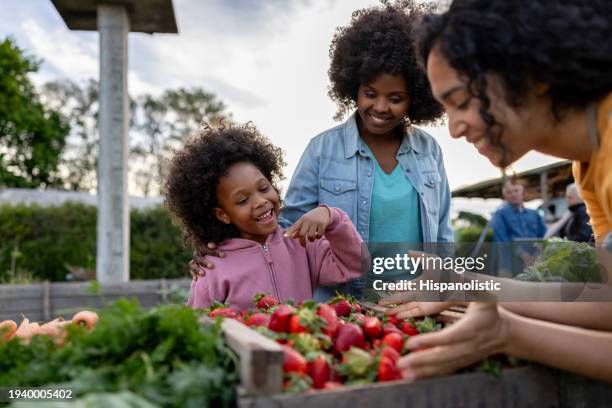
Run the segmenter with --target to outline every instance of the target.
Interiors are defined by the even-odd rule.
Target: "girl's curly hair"
[[[232,225],[224,224],[215,217],[212,209],[218,206],[217,193],[219,179],[228,174],[229,167],[239,162],[248,162],[256,166],[279,193],[276,183],[283,179],[282,168],[285,164],[282,150],[274,146],[251,123],[241,126],[233,126],[215,129],[207,127],[195,134],[173,158],[170,163],[168,175],[164,185],[164,191],[167,206],[174,216],[178,218],[183,226],[186,241],[193,245],[209,242],[219,243],[225,240],[239,236],[238,230]]]
[[[405,119],[414,124],[423,124],[434,122],[442,116],[443,110],[437,101],[433,98],[425,72],[418,62],[414,48],[413,32],[422,15],[434,8],[431,4],[417,4],[412,0],[405,0],[393,2],[381,1],[383,6],[353,11],[351,23],[347,26],[337,28],[330,47],[329,53],[331,64],[328,73],[331,83],[329,95],[338,107],[335,119],[340,120],[350,111],[355,109],[359,85],[369,82],[377,75],[384,72],[393,75],[400,75],[405,79],[410,100],[410,105]]]
[[[438,46],[453,68],[468,79],[468,88],[481,102],[480,115],[488,126],[493,142],[499,145],[499,136],[501,128],[489,111],[490,101],[486,94],[487,84],[486,73],[495,73],[502,79],[505,90],[505,98],[510,105],[516,107],[520,106],[531,87],[536,83],[548,84],[552,112],[556,120],[560,120],[564,110],[568,108],[585,107],[588,103],[598,100],[612,90],[612,3],[608,0],[506,0],[502,1],[482,0],[455,0],[447,12],[440,15],[427,15],[423,20],[417,36],[417,49],[424,66],[433,46]]]

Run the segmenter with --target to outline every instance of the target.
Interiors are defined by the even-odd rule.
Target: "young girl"
[[[209,307],[215,300],[239,309],[251,307],[254,294],[260,292],[272,294],[280,301],[310,299],[317,285],[343,282],[360,275],[361,259],[361,239],[344,212],[335,208],[319,206],[306,213],[288,230],[282,230],[277,223],[281,202],[274,182],[282,178],[281,168],[283,164],[281,150],[273,146],[254,127],[244,126],[219,130],[209,129],[202,131],[173,158],[165,187],[167,203],[170,209],[183,223],[187,238],[191,243],[212,241],[220,243],[219,247],[227,256],[218,260],[216,267],[203,277],[193,281],[188,305],[196,308]]]
[[[408,1],[356,11],[349,25],[338,28],[331,44],[329,76],[331,84],[330,96],[338,105],[337,119],[354,112],[345,122],[314,137],[306,148],[289,184],[281,219],[281,225],[291,225],[307,212],[322,204],[340,208],[347,213],[363,240],[371,244],[389,242],[417,244],[424,242],[448,242],[454,240],[450,223],[450,191],[441,150],[434,138],[424,131],[411,125],[422,125],[434,122],[442,116],[444,110],[432,96],[426,75],[418,64],[412,45],[414,28],[421,14],[421,8]],[[339,291],[359,295],[363,283],[358,279],[349,286],[317,289],[316,299],[322,301]],[[205,258],[195,252],[192,273],[206,274],[204,267],[211,268],[220,258]],[[216,254],[205,246],[201,245],[198,250],[203,254]]]

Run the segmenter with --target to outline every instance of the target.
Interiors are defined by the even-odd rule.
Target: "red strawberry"
[[[389,346],[393,348],[399,353],[401,354],[403,348],[404,342],[401,334],[397,333],[390,333],[386,335],[385,335],[382,340],[382,344],[385,345]]]
[[[295,315],[291,317],[289,325],[289,332],[294,333],[309,332],[313,333],[319,331],[322,327],[326,325],[326,321],[315,313],[314,303],[311,305],[305,305],[303,308],[299,309]]]
[[[263,309],[267,309],[273,306],[275,306],[279,304],[278,300],[274,297],[273,296],[260,293],[257,293],[254,297],[254,304],[255,302],[257,308]]]
[[[312,361],[308,362],[308,373],[312,379],[314,388],[318,389],[323,388],[325,384],[330,378],[330,366],[328,360],[324,354],[318,354]]]
[[[383,325],[383,331],[382,335],[384,336],[390,333],[402,333],[396,326],[390,323],[387,323]]]
[[[419,334],[418,330],[417,329],[414,325],[407,321],[403,322],[399,324],[399,329],[404,333],[410,336],[414,336]]]
[[[360,305],[361,304],[355,303],[353,304],[352,305],[352,309],[353,313],[362,313],[362,309]]]
[[[321,317],[326,321],[326,325],[322,328],[323,332],[333,338],[337,334],[338,328],[338,317],[334,308],[327,304],[323,303],[317,307],[317,314]]]
[[[389,358],[385,356],[382,356],[379,363],[378,372],[378,380],[382,382],[387,381],[391,381],[398,380],[402,378],[401,371],[397,367],[395,363]]]
[[[229,308],[218,308],[213,310],[212,310],[209,315],[211,317],[236,318],[237,316],[236,312],[233,309]]]
[[[340,327],[335,343],[335,348],[337,352],[341,353],[348,350],[353,346],[363,348],[365,344],[364,334],[360,327],[353,323],[346,323]]]
[[[331,390],[343,388],[344,386],[342,383],[334,381],[329,381],[324,384],[323,389]]]
[[[363,330],[366,336],[371,339],[375,339],[379,337],[382,333],[382,325],[379,319],[373,316],[366,316],[363,321]]]
[[[279,305],[274,311],[271,316],[268,326],[269,329],[276,332],[288,332],[289,328],[289,324],[291,316],[294,312],[293,307],[286,305]]]
[[[333,304],[333,306],[336,312],[337,316],[342,317],[346,317],[350,315],[352,310],[351,304],[345,299],[343,299]]]
[[[301,319],[299,315],[295,314],[296,315],[292,315],[289,321],[289,332],[292,333],[299,333],[306,332],[307,328],[300,324]]]
[[[401,321],[394,315],[388,315],[387,317],[388,323],[390,323],[394,325],[396,325]]]
[[[249,326],[261,326],[268,327],[270,320],[270,315],[263,313],[259,313],[259,312],[249,316],[246,320],[246,324]]]
[[[285,373],[289,373],[293,372],[298,373],[307,374],[308,370],[307,365],[308,367],[307,361],[303,355],[289,346],[284,345],[284,357],[283,370]]]
[[[400,355],[395,348],[389,346],[385,346],[381,351],[381,357],[385,357],[390,359],[391,360],[396,364],[400,357]]]

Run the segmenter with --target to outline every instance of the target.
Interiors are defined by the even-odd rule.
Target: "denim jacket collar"
[[[361,148],[362,139],[360,138],[356,118],[358,113],[356,110],[343,125],[343,133],[345,152],[345,158],[348,159],[358,153],[366,155],[365,150]],[[412,148],[416,154],[420,153],[420,149],[415,145],[411,144],[410,135],[414,128],[409,128],[403,138],[398,151],[398,155],[409,153]]]

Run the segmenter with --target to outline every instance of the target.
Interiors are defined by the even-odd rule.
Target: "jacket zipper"
[[[264,258],[265,258],[268,265],[268,271],[270,275],[274,292],[275,297],[280,300],[280,296],[275,276],[274,269],[271,257],[267,245],[263,244],[262,247],[263,252],[264,250]]]

